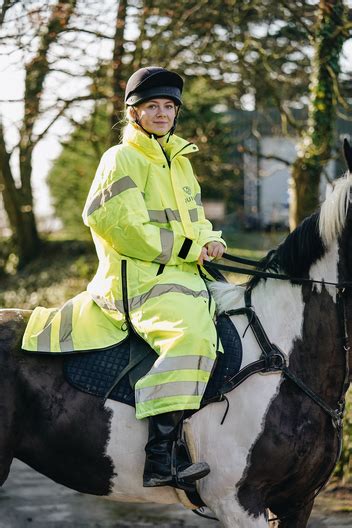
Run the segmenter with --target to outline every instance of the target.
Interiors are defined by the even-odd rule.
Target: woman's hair
[[[121,129],[120,142],[122,142],[127,139],[128,133],[128,132],[130,125],[134,120],[132,116],[133,108],[128,106],[126,106],[124,110],[123,116],[120,122]]]

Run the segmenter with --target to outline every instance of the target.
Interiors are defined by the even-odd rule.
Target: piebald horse
[[[192,415],[185,425],[186,436],[195,458],[207,461],[211,469],[210,475],[198,482],[199,495],[226,528],[263,528],[268,526],[268,510],[279,518],[276,525],[285,528],[304,528],[308,522],[315,492],[333,469],[339,442],[331,416],[280,371],[268,374],[254,374],[228,394],[229,410],[223,425],[224,403],[212,403]],[[6,481],[13,458],[17,458],[57,482],[84,493],[102,496],[121,501],[172,504],[181,501],[174,488],[142,488],[142,476],[147,429],[146,420],[136,421],[132,407],[86,394],[71,387],[63,377],[63,357],[36,356],[21,351],[21,340],[30,312],[18,310],[0,310],[0,485]],[[349,348],[343,334],[352,335],[352,290],[349,285],[352,280],[352,208],[350,201],[352,178],[349,174],[339,180],[319,211],[308,218],[262,263],[261,269],[288,275],[291,279],[302,278],[318,281],[276,280],[269,278],[254,279],[249,283],[252,293],[252,304],[270,340],[286,354],[289,369],[334,410],[346,391]],[[245,287],[214,282],[212,290],[220,312],[243,307]],[[245,315],[236,315],[233,320],[243,338],[243,366],[260,358],[260,349]],[[337,301],[340,294],[343,299],[343,311]]]

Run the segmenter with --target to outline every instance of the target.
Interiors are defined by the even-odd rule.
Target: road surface
[[[10,475],[0,492],[0,528],[151,528],[219,528],[219,523],[197,517],[194,513],[179,506],[135,505],[118,503],[95,497],[80,494],[57,484],[36,472],[21,462],[15,461],[12,466]],[[315,510],[308,528],[352,528],[352,513],[326,515]]]

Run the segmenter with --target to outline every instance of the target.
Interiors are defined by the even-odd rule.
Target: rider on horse
[[[143,481],[144,486],[178,486],[180,482],[192,482],[209,474],[209,466],[204,462],[182,464],[176,460],[177,480],[172,474],[172,448],[185,410],[198,410],[213,367],[219,345],[213,320],[215,307],[198,267],[206,260],[221,257],[226,247],[220,232],[214,231],[210,222],[205,218],[200,196],[200,187],[194,176],[188,155],[198,151],[197,146],[173,134],[182,99],[183,80],[178,74],[159,67],[139,68],[127,82],[125,97],[127,124],[124,130],[122,143],[111,148],[103,155],[85,205],[83,217],[92,234],[99,260],[97,273],[84,292],[71,301],[69,314],[59,311],[53,314],[49,322],[53,329],[57,328],[57,344],[52,332],[49,342],[52,351],[87,350],[87,333],[94,332],[104,346],[104,329],[109,325],[110,341],[115,343],[124,338],[131,329],[155,350],[158,357],[151,369],[135,385],[137,419],[149,418],[149,432]],[[43,334],[48,326],[33,340],[34,326],[30,324],[24,340],[24,349],[41,350],[45,341]],[[81,324],[85,313],[89,313],[85,325]],[[70,344],[67,344],[67,327],[70,333]],[[73,322],[66,324],[70,316]]]

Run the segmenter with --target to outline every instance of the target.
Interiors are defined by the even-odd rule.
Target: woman
[[[90,227],[99,259],[99,267],[86,292],[70,301],[69,316],[61,310],[60,320],[53,325],[59,314],[52,315],[50,324],[37,334],[36,348],[42,351],[48,326],[57,326],[58,344],[50,331],[51,350],[83,349],[89,347],[82,330],[82,320],[86,319],[93,335],[100,336],[100,347],[122,340],[130,327],[156,351],[159,357],[152,368],[136,385],[136,418],[149,418],[149,433],[143,482],[144,486],[182,485],[204,477],[210,470],[206,463],[181,465],[177,460],[178,480],[172,474],[171,451],[185,409],[198,409],[216,357],[217,337],[213,321],[214,307],[198,268],[204,260],[221,257],[226,244],[205,218],[200,199],[200,188],[193,174],[188,155],[198,151],[196,146],[174,135],[184,81],[178,74],[159,67],[141,68],[131,76],[126,87],[125,99],[128,124],[124,131],[122,143],[108,150],[102,157],[83,212],[84,223]],[[60,330],[68,319],[72,320],[64,332]],[[29,339],[23,347],[30,350]]]

